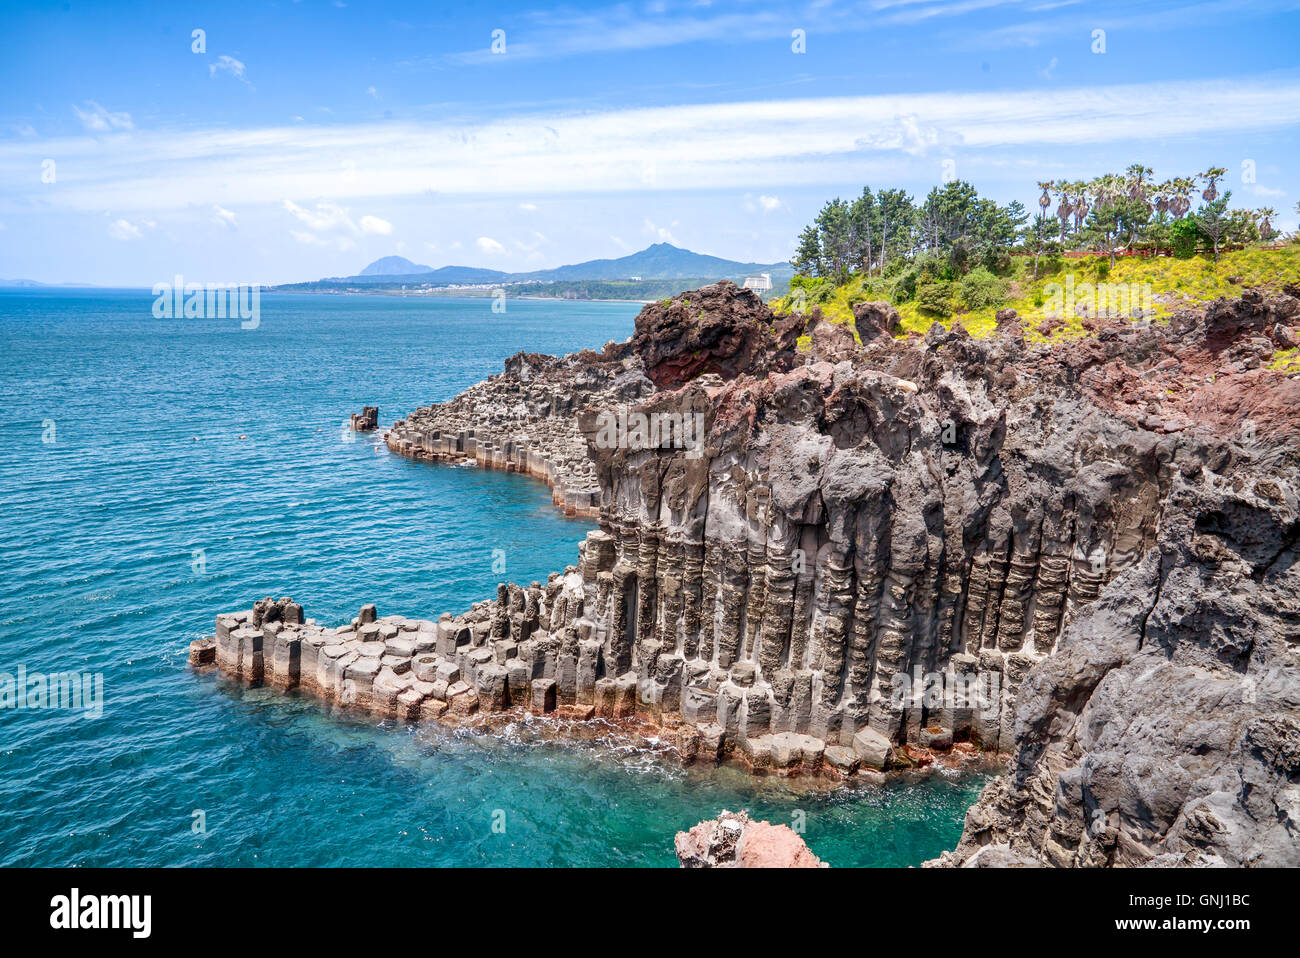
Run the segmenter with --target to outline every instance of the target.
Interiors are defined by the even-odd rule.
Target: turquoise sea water
[[[213,616],[264,595],[292,595],[323,624],[349,620],[363,602],[376,601],[381,612],[431,617],[493,595],[492,551],[506,551],[506,577],[524,583],[570,564],[590,524],[557,515],[542,484],[514,475],[411,463],[343,430],[349,413],[378,403],[383,425],[500,370],[503,359],[519,350],[565,352],[630,335],[635,304],[511,302],[505,314],[492,314],[489,301],[265,294],[258,329],[243,331],[235,320],[157,320],[148,291],[0,291],[0,674],[70,672],[103,673],[104,713],[96,719],[71,710],[0,709],[0,865],[673,865],[672,835],[725,807],[781,822],[802,822],[812,850],[836,865],[912,865],[951,847],[981,782],[975,777],[816,794],[727,770],[683,770],[656,754],[600,743],[542,744],[524,727],[505,737],[484,737],[329,713],[310,700],[244,688],[186,666],[187,643],[211,631]]]

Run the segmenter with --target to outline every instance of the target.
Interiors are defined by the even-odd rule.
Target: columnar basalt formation
[[[372,431],[378,428],[378,417],[379,411],[377,406],[365,406],[361,414],[353,413],[350,419],[350,428],[355,431]]]
[[[1255,292],[1176,315],[1170,323],[1093,323],[1092,336],[1065,344],[1027,346],[1020,318],[1008,312],[989,341],[935,325],[923,339],[888,336],[897,318],[884,305],[854,309],[864,344],[818,317],[774,317],[751,292],[722,283],[643,308],[631,341],[560,359],[518,354],[499,375],[440,405],[418,410],[387,433],[390,449],[416,458],[475,461],[545,477],[566,510],[600,517],[573,566],[527,588],[502,583],[496,598],[435,622],[361,617],[338,630],[301,623],[301,609],[283,601],[228,618],[204,654],[246,679],[293,683],[415,719],[514,708],[651,721],[669,732],[685,760],[739,759],[756,769],[861,774],[927,762],[940,750],[1012,752],[1015,769],[986,792],[952,861],[1099,864],[1158,860],[1210,841],[1205,860],[1272,861],[1296,826],[1300,680],[1297,670],[1297,497],[1300,380],[1265,368],[1274,347],[1295,339],[1300,300]],[[1234,773],[1249,776],[1245,795],[1227,789]],[[1248,827],[1261,814],[1279,825]]]
[[[450,401],[420,408],[392,427],[385,436],[389,449],[401,455],[435,462],[474,463],[482,467],[521,472],[543,480],[552,487],[554,503],[569,515],[596,516],[598,496],[594,469],[576,425],[576,412],[592,405],[634,402],[655,389],[643,375],[612,357],[608,348],[604,354],[587,351],[561,358],[523,352],[507,360],[504,373],[471,387]]]

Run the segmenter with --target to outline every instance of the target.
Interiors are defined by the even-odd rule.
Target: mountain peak
[[[368,282],[411,282],[438,285],[455,285],[506,282],[636,281],[677,279],[699,281],[731,279],[739,283],[748,275],[762,271],[782,277],[793,272],[787,263],[766,264],[738,262],[685,249],[668,242],[656,242],[639,251],[612,259],[599,259],[547,269],[513,273],[477,267],[446,266],[436,269],[414,263],[402,256],[392,255],[374,261],[352,279]]]
[[[433,271],[431,267],[417,264],[402,256],[390,255],[381,258],[373,262],[363,269],[359,275],[368,276],[408,275],[429,272]]]

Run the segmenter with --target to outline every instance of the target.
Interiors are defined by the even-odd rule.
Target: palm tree
[[[1147,185],[1145,180],[1154,173],[1152,169],[1141,164],[1132,164],[1127,170],[1129,181],[1128,196],[1134,200],[1145,200],[1147,195]]]
[[[1076,232],[1081,228],[1091,207],[1088,201],[1088,195],[1089,185],[1078,181],[1074,185],[1076,192],[1076,198],[1072,208],[1072,212],[1074,220],[1074,227]]]
[[[1055,213],[1060,222],[1060,240],[1064,243],[1072,208],[1070,198],[1071,183],[1066,182],[1054,183],[1052,189],[1060,199]]]
[[[1194,186],[1194,179],[1185,177],[1175,177],[1171,184],[1172,194],[1170,201],[1170,211],[1175,217],[1180,219],[1188,213],[1191,205],[1190,196]]]
[[[1266,242],[1270,239],[1274,232],[1271,221],[1277,214],[1273,208],[1264,208],[1256,211],[1256,215],[1260,217],[1259,227],[1261,238]]]
[[[1203,200],[1208,203],[1213,202],[1218,196],[1216,185],[1217,180],[1226,175],[1227,171],[1225,168],[1219,168],[1215,167],[1208,170],[1198,177],[1207,181],[1207,187],[1202,193]]]

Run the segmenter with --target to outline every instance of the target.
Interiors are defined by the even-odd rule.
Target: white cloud
[[[643,231],[647,234],[653,237],[659,242],[665,242],[675,245],[681,245],[669,228],[658,226],[649,219],[647,217],[644,221]],[[676,226],[678,222],[674,221],[669,225]]]
[[[325,202],[318,203],[314,210],[304,208],[287,199],[282,202],[283,208],[294,216],[301,222],[316,231],[331,231],[345,229],[355,232],[359,229],[352,221],[346,210],[333,203]]]
[[[134,128],[130,114],[125,112],[110,112],[94,101],[86,101],[86,111],[74,105],[72,109],[87,130],[91,132],[107,132],[115,130],[130,130]]]
[[[504,246],[497,241],[489,237],[484,236],[477,239],[476,244],[480,251],[489,255],[498,255],[504,253]]]
[[[280,205],[312,232],[291,231],[291,235],[300,242],[308,245],[329,246],[342,250],[358,248],[354,237],[366,235],[392,235],[393,227],[389,221],[373,215],[362,216],[359,221],[354,221],[348,209],[328,201],[320,201],[311,209],[299,205],[285,198]],[[323,236],[317,234],[333,234]]]
[[[142,239],[141,229],[125,219],[119,218],[109,225],[108,232],[110,237],[119,241],[129,241]]]
[[[1258,184],[1248,187],[1249,192],[1258,197],[1265,198],[1279,198],[1287,195],[1285,190],[1265,186]]]
[[[238,229],[238,223],[236,214],[229,210],[224,208],[219,205],[214,204],[212,208],[213,212],[213,222],[227,227],[233,230]]]
[[[962,143],[961,135],[922,122],[916,114],[897,116],[892,123],[857,140],[855,145],[872,150],[897,150],[917,157],[924,156],[930,149],[938,147],[951,147]]]
[[[748,213],[755,213],[760,212],[769,213],[787,206],[778,196],[762,194],[756,197],[751,194],[745,194],[741,207]]]
[[[366,92],[373,98],[380,99],[376,87],[372,85],[368,87]]]
[[[55,155],[79,162],[80,176],[49,194],[49,204],[63,209],[183,209],[197,202],[227,206],[277,202],[295,194],[319,198],[316,208],[283,207],[314,231],[338,229],[360,234],[339,203],[383,197],[471,194],[513,194],[519,202],[535,203],[543,196],[640,191],[754,188],[754,194],[779,195],[774,188],[835,185],[910,172],[908,157],[959,142],[967,166],[982,156],[988,164],[1028,159],[1035,147],[1135,146],[1260,131],[1288,133],[1300,123],[1300,77],[1274,74],[1254,78],[1010,91],[923,93],[697,104],[600,112],[507,116],[468,125],[437,125],[395,122],[194,131],[150,131],[99,141],[82,136],[48,141],[0,140],[0,198],[20,200],[18,186],[43,156]],[[356,162],[352,178],[338,175],[345,158]],[[656,170],[651,182],[642,179],[647,167]]]
[[[244,62],[228,55],[220,55],[215,62],[209,64],[210,77],[215,78],[218,72],[224,72],[236,78],[247,82],[245,76],[246,66]]]
[[[522,211],[529,212],[535,212],[538,210],[538,206],[534,203],[530,202],[522,202],[518,204],[518,208]]]

